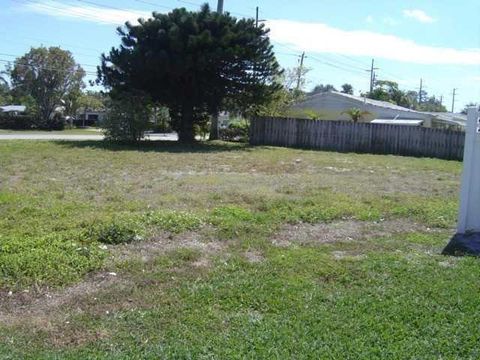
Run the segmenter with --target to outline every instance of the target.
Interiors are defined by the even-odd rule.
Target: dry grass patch
[[[272,244],[278,246],[289,246],[293,244],[310,245],[361,240],[381,237],[404,233],[415,232],[427,232],[436,230],[423,225],[403,219],[372,222],[348,220],[338,221],[330,223],[325,223],[313,224],[303,223],[292,225],[286,225],[277,233],[271,239]]]

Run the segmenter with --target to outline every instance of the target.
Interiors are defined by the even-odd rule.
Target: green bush
[[[53,117],[53,118],[47,121],[40,119],[37,118],[35,121],[35,127],[42,130],[64,130],[65,128],[65,121],[61,115],[57,113]]]
[[[152,113],[151,105],[147,98],[139,94],[123,94],[111,102],[108,112],[102,126],[105,132],[105,139],[111,141],[120,141],[135,142],[139,141],[143,138],[145,131],[152,127],[150,121]]]
[[[156,107],[158,108],[154,108],[153,113],[155,121],[151,126],[150,129],[151,130],[156,133],[168,133],[173,131],[171,124],[171,119],[168,108],[164,107]]]
[[[25,130],[33,128],[35,124],[35,120],[34,117],[25,115],[17,115],[13,116],[9,115],[5,115],[1,114],[0,117],[0,129],[23,130]]]
[[[142,223],[138,220],[134,218],[117,218],[111,220],[111,221],[94,225],[87,231],[88,237],[99,242],[107,244],[117,244],[128,243],[140,240],[145,236],[145,231]]]
[[[228,141],[232,141],[247,142],[249,134],[249,124],[245,122],[235,122],[230,124],[229,124],[227,128],[221,129],[219,131],[219,135],[221,140]]]

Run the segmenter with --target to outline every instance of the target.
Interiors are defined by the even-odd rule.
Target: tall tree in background
[[[418,103],[419,95],[417,91],[404,91],[399,89],[398,83],[386,80],[378,80],[372,93],[365,94],[368,98],[390,102],[397,105],[419,111],[440,112],[445,112],[446,108],[441,103],[435,96],[429,97],[426,91],[422,91],[422,102]]]
[[[70,94],[79,93],[79,90],[84,87],[83,78],[85,74],[84,70],[75,61],[71,53],[58,47],[41,47],[37,48],[32,48],[28,53],[21,57],[16,59],[13,66],[10,70],[10,75],[13,89],[19,97],[24,96],[30,96],[35,100],[38,111],[39,127],[50,128],[55,124],[52,115],[57,107],[63,105],[64,99]]]
[[[341,86],[342,89],[341,92],[347,94],[353,95],[354,94],[354,90],[352,85],[347,83],[346,83]]]
[[[190,12],[183,8],[174,10],[167,14],[153,13],[153,17],[147,20],[140,20],[138,25],[126,23],[125,27],[117,29],[122,41],[121,47],[112,49],[108,55],[102,55],[102,64],[99,70],[99,82],[112,91],[112,96],[134,90],[146,93],[154,102],[169,108],[174,128],[179,132],[179,141],[186,142],[194,141],[194,124],[203,123],[208,116],[217,113],[225,104],[246,103],[260,104],[268,101],[279,87],[272,82],[280,71],[269,41],[267,29],[262,25],[256,27],[253,19],[238,20],[227,13],[223,14],[210,11],[208,5],[204,5],[199,12]]]
[[[5,105],[11,102],[12,99],[10,93],[9,85],[7,81],[6,72],[4,71],[0,71],[0,105]]]
[[[318,86],[317,84],[309,94],[312,95],[320,93],[335,91],[337,91],[334,85],[330,84],[322,85],[324,84],[319,84]]]

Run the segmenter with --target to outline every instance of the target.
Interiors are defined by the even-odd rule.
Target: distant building
[[[106,114],[106,110],[90,110],[86,109],[88,110],[81,110],[73,121],[75,126],[97,126],[102,123],[105,118]]]
[[[319,93],[308,97],[302,102],[292,106],[291,110],[295,113],[309,112],[313,111],[317,114],[319,119],[328,120],[351,120],[350,116],[344,112],[353,108],[357,108],[368,113],[359,121],[363,122],[384,123],[399,125],[403,125],[460,129],[464,128],[466,119],[460,114],[425,112],[417,111],[403,107],[384,101],[375,100],[364,97],[356,96],[333,91],[329,92]]]
[[[4,106],[0,106],[0,113],[4,114],[13,115],[11,116],[19,115],[25,112],[26,110],[26,106],[22,105],[6,105]]]

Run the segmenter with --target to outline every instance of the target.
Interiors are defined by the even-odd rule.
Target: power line
[[[5,56],[13,57],[18,58],[22,57],[24,55],[17,55],[4,53],[0,53],[0,55]],[[95,67],[95,68],[99,65],[85,64],[81,64],[76,62],[76,64],[87,67]]]
[[[39,69],[51,71],[55,71],[59,72],[64,70],[58,68],[46,67],[39,67],[32,64],[23,63],[15,62],[14,64],[17,66],[33,68],[34,69]],[[5,63],[9,65],[11,65],[14,63],[10,60],[4,59],[0,59],[0,62]],[[84,69],[84,71],[86,75],[95,76],[97,75],[97,73],[92,71],[85,71]]]

